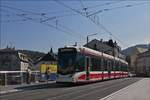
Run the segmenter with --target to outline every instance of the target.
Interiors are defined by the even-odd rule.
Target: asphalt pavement
[[[106,96],[111,94],[119,90],[136,82],[142,79],[143,78],[124,78],[122,79],[118,79],[105,81],[93,83],[91,84],[78,85],[62,84],[58,84],[54,83],[44,84],[44,86],[39,86],[27,88],[22,88],[23,91],[13,93],[5,94],[1,95],[0,98],[2,100],[99,100],[102,98],[106,97]]]

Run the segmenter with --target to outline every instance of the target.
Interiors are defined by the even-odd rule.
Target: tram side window
[[[115,62],[113,61],[111,61],[112,67],[112,71],[115,71]]]
[[[93,58],[91,58],[91,70],[92,72],[95,66],[96,66],[95,61],[95,59]]]
[[[125,64],[123,64],[123,71],[127,71],[127,65]]]
[[[113,72],[113,61],[111,61],[111,69]]]
[[[110,66],[110,71],[112,71],[113,67],[112,61],[110,60],[109,64],[110,64],[109,68]]]
[[[127,65],[123,64],[123,71],[126,71],[126,66]]]
[[[108,59],[107,64],[107,71],[110,71],[110,61]]]
[[[104,59],[104,71],[107,71],[107,61],[108,60]]]
[[[121,69],[121,65],[119,61],[118,63],[118,71],[122,70]]]
[[[122,65],[123,64],[119,63],[119,67],[121,68],[119,68],[121,72],[122,70]]]
[[[127,68],[125,64],[124,65],[124,71],[127,71]]]
[[[125,64],[125,71],[128,71],[128,65]]]
[[[119,63],[119,67],[118,65],[119,70],[120,72],[122,67],[120,61]]]
[[[116,71],[116,62],[114,62],[113,70]]]
[[[76,72],[84,71],[85,69],[85,57],[81,55],[78,55],[76,63],[75,67],[76,65]]]
[[[119,71],[119,64],[120,63],[116,62],[115,67],[116,67],[116,71]]]
[[[107,71],[112,71],[112,62],[113,61],[109,60],[107,62]]]
[[[124,70],[123,65],[124,64],[120,63],[120,70],[123,71]]]
[[[99,71],[101,68],[101,60],[97,58],[92,58],[91,61],[91,71]]]

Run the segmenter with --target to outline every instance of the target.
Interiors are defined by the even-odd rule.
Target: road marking
[[[100,99],[98,100],[107,100],[107,99],[112,97],[113,96],[117,94],[130,88],[142,81],[143,81],[143,79],[130,85],[119,90],[109,95],[107,95],[107,96]]]
[[[13,89],[12,90],[2,91],[0,91],[0,94],[2,94],[14,92],[22,91],[23,90]]]

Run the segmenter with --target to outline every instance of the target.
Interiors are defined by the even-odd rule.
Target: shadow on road
[[[78,84],[74,84],[68,83],[70,84],[66,83],[47,83],[43,84],[31,85],[19,87],[15,88],[16,89],[21,90],[25,91],[23,90],[32,90],[43,89],[47,89],[60,88],[65,88],[72,87],[81,86],[85,86],[91,84],[97,83],[98,82],[93,82],[91,83],[84,83],[80,84],[82,83]],[[109,80],[104,80],[100,81],[97,81],[102,83],[106,81],[111,81]]]
[[[82,83],[78,84],[66,83],[47,83],[43,84],[31,85],[19,87],[15,88],[16,89],[25,91],[23,90],[32,90],[43,89],[47,89],[60,88],[66,88],[70,87],[83,86],[90,84],[93,84],[98,82],[94,82],[92,83],[84,83],[80,84]]]
[[[48,88],[46,89],[57,88],[63,88],[70,87],[81,86],[84,84],[67,84],[53,83],[47,83],[43,84],[31,85],[26,86],[18,87],[14,89],[23,90],[32,90],[41,89],[45,89]]]

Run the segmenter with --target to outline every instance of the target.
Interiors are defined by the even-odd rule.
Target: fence
[[[17,84],[22,84],[26,82],[27,75],[26,71],[0,71],[0,85],[6,85],[10,84],[8,85]],[[31,82],[35,82],[39,81],[40,72],[38,71],[32,71],[31,74]]]

